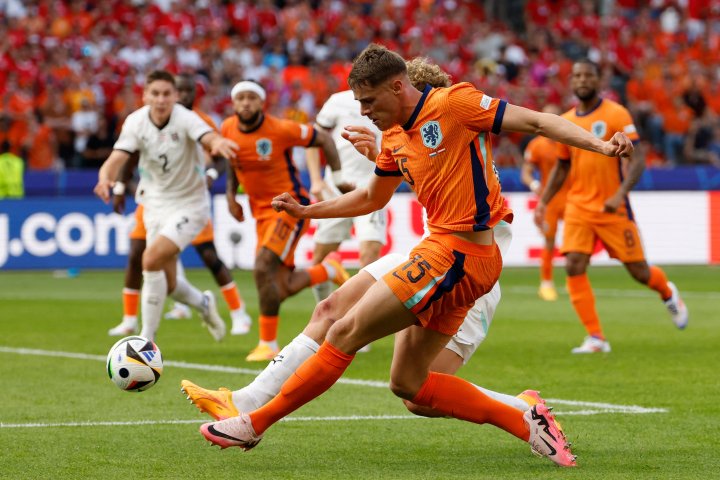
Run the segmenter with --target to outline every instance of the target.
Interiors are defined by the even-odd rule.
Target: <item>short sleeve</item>
[[[633,143],[639,141],[639,135],[635,126],[632,118],[628,110],[621,106],[617,110],[617,112],[614,117],[616,123],[615,126],[616,131],[622,132],[626,134]]]
[[[138,116],[131,114],[126,119],[122,126],[121,132],[118,139],[113,146],[113,149],[123,151],[131,154],[137,152],[139,148],[137,131],[138,129]]]
[[[560,142],[556,142],[556,155],[559,161],[569,161],[571,158],[571,154],[568,146]]]
[[[506,101],[493,98],[478,90],[469,83],[461,83],[448,89],[448,99],[451,112],[456,120],[470,130],[478,132],[489,131],[496,134],[500,133],[504,113],[506,106]]]
[[[215,130],[203,120],[198,114],[182,107],[176,111],[181,112],[182,120],[181,124],[185,129],[187,136],[196,141],[200,140],[202,136]]]
[[[317,133],[313,126],[288,120],[283,120],[281,123],[282,137],[287,140],[289,145],[307,147],[313,144]]]
[[[537,152],[537,142],[535,138],[534,140],[530,141],[525,150],[524,155],[524,160],[529,163],[534,164],[538,164],[540,160]]]
[[[375,172],[376,176],[402,176],[402,173],[399,169],[397,164],[394,159],[389,148],[382,148],[375,161],[376,165]]]
[[[330,98],[323,106],[316,116],[315,122],[319,126],[327,130],[332,130],[337,124],[337,109],[334,105],[334,97],[330,97]]]

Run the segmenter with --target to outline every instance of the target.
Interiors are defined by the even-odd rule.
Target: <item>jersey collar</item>
[[[599,99],[595,106],[583,113],[579,113],[576,106],[575,110],[576,113],[575,113],[577,117],[584,117],[592,113],[600,107],[603,101],[603,98],[599,98]]]
[[[239,126],[240,123],[238,119],[238,131],[241,133],[245,134],[249,134],[254,132],[258,130],[263,124],[266,117],[265,116],[264,112],[260,112],[260,120],[256,126],[249,130],[245,131],[241,130]]]
[[[425,102],[428,95],[433,88],[428,84],[423,91],[423,93],[414,110],[411,116],[408,120],[402,127],[406,132],[412,127],[416,120]]]

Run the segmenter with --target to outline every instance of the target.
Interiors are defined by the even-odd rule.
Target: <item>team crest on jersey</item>
[[[424,124],[420,129],[423,139],[423,143],[426,147],[434,149],[438,147],[442,141],[443,138],[439,122],[435,121],[429,121]]]
[[[261,138],[256,141],[256,151],[261,158],[266,159],[272,154],[272,141],[266,138]]]
[[[179,137],[178,133],[173,132],[171,135],[171,140],[175,142],[179,141]]]
[[[607,131],[607,126],[606,122],[602,121],[597,121],[591,124],[591,133],[599,138],[605,138]]]

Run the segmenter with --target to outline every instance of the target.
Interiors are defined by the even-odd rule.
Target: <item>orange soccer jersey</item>
[[[606,200],[616,193],[623,180],[623,167],[620,157],[611,157],[558,143],[557,155],[560,161],[571,161],[571,166],[568,180],[570,184],[567,196],[566,216],[584,212],[602,212]],[[629,112],[622,105],[607,99],[601,99],[596,107],[584,114],[578,115],[575,108],[567,112],[562,116],[589,131],[602,140],[607,141],[617,132],[624,132],[633,141],[637,141],[639,137]],[[616,213],[632,218],[629,202],[626,197],[624,205],[620,206]]]
[[[274,215],[270,203],[274,197],[284,192],[291,192],[295,199],[305,205],[309,204],[309,196],[300,181],[297,169],[292,161],[292,148],[296,146],[306,147],[312,144],[316,134],[314,127],[266,115],[261,124],[252,132],[241,132],[238,127],[238,118],[234,116],[226,118],[221,125],[221,134],[237,143],[240,147],[236,157],[231,161],[237,177],[248,195],[253,215],[258,221]]]
[[[376,160],[376,174],[382,176],[403,176],[416,193],[419,201],[427,210],[429,230],[434,233],[450,233],[460,231],[478,231],[490,229],[502,219],[512,221],[512,212],[504,203],[497,174],[492,161],[490,132],[499,133],[506,102],[489,97],[468,83],[460,83],[452,87],[436,89],[426,88],[415,110],[406,124],[392,128],[383,133],[381,152]]]

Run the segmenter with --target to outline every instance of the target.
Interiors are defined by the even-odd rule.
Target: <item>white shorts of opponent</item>
[[[385,245],[387,240],[387,213],[384,208],[366,215],[352,218],[335,218],[319,219],[317,222],[317,229],[313,238],[315,243],[324,244],[331,244],[340,243],[351,238],[351,230],[354,225],[355,229],[355,237],[359,242],[374,241]]]
[[[464,321],[457,332],[450,340],[446,347],[460,356],[463,360],[463,364],[467,363],[479,346],[485,339],[501,296],[500,285],[498,281],[489,292],[477,300],[474,305],[468,312]],[[362,269],[371,275],[377,281],[400,264],[408,261],[408,256],[395,253],[391,253],[381,258]],[[503,221],[494,228],[494,236],[502,255],[506,254],[512,239],[512,232],[509,224]]]
[[[210,213],[208,205],[202,201],[195,205],[187,205],[180,209],[152,211],[146,207],[143,213],[143,220],[147,231],[146,240],[148,245],[161,234],[176,244],[180,251],[184,250],[206,226],[210,218]]]

